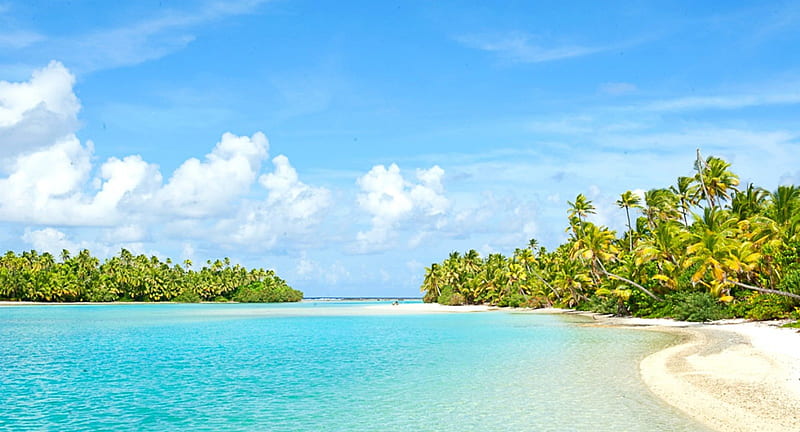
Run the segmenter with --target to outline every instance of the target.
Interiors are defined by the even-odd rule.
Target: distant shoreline
[[[124,301],[102,302],[50,302],[20,301],[0,300],[0,306],[50,305],[124,305],[128,304],[139,305],[166,304],[216,304],[220,305],[227,304],[248,304],[252,305],[263,304],[290,304],[294,302],[269,303],[245,303],[232,301],[222,302],[196,302],[192,303],[188,302],[158,301]],[[299,302],[340,302],[344,301],[349,302],[389,302],[393,301],[404,302],[421,302],[422,298],[404,297],[312,297],[308,298],[304,298]]]

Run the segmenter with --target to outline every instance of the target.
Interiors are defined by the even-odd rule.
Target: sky
[[[800,3],[775,1],[527,2],[229,0],[104,2],[94,0],[0,1],[0,249],[51,251],[87,249],[104,258],[122,249],[202,265],[206,260],[228,257],[235,263],[272,269],[307,296],[417,296],[425,267],[455,251],[510,254],[533,238],[551,249],[566,240],[567,202],[582,192],[598,207],[592,221],[622,231],[625,215],[613,202],[625,191],[670,186],[678,176],[691,175],[696,150],[728,160],[742,181],[771,189],[800,181]]]

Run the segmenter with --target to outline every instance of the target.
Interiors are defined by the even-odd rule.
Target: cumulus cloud
[[[269,143],[262,131],[246,137],[226,132],[204,159],[189,158],[165,179],[158,166],[137,155],[111,158],[94,165],[94,145],[90,140],[83,144],[76,136],[80,104],[72,89],[75,79],[59,62],[53,62],[34,73],[29,81],[20,83],[0,82],[0,158],[5,176],[0,173],[0,220],[44,226],[40,229],[27,229],[22,240],[44,250],[55,250],[88,247],[101,253],[113,245],[139,245],[155,236],[182,244],[204,232],[203,241],[214,246],[222,244],[245,244],[257,250],[268,250],[285,236],[302,237],[318,222],[331,201],[329,190],[304,184],[284,155],[272,159],[273,170],[262,172],[262,166],[268,157]],[[47,225],[82,227],[80,242],[71,242],[65,233]]]
[[[229,133],[224,134],[211,153],[207,154],[204,161],[192,158],[184,162],[174,173],[166,185],[158,192],[157,201],[162,211],[189,217],[204,217],[216,214],[228,208],[231,201],[248,192],[258,173],[262,162],[268,155],[268,141],[263,133],[259,132],[250,137],[239,136]]]
[[[52,61],[44,68],[34,71],[29,81],[20,83],[0,81],[0,159],[10,158],[22,153],[31,152],[52,144],[57,140],[70,136],[77,129],[77,115],[80,109],[80,104],[72,89],[76,78],[59,62]]]
[[[83,204],[80,189],[83,184],[88,178],[91,168],[91,148],[82,146],[74,135],[54,143],[51,147],[20,156],[13,163],[11,173],[7,178],[0,178],[0,216],[5,220],[67,224],[76,216],[83,216],[78,208]]]
[[[371,230],[357,233],[357,239],[361,247],[366,250],[385,245],[392,235],[395,227],[404,220],[429,218],[443,215],[449,207],[449,201],[444,195],[444,190],[441,182],[445,172],[438,165],[426,170],[420,169],[416,171],[417,183],[411,182],[403,177],[398,166],[393,164],[387,168],[383,165],[376,165],[366,174],[358,179],[357,183],[361,191],[357,198],[358,205],[371,216]]]
[[[245,245],[259,245],[263,247],[272,247],[278,245],[280,239],[291,235],[298,241],[301,236],[309,234],[309,229],[319,223],[325,210],[331,205],[330,191],[324,188],[310,186],[302,182],[286,156],[280,155],[271,160],[275,170],[259,177],[259,183],[267,192],[267,199],[260,201],[251,201],[244,204],[235,218],[221,221],[218,225],[218,232],[223,233],[229,242]]]

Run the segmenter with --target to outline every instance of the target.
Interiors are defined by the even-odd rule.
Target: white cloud
[[[34,71],[30,81],[19,83],[0,81],[0,159],[10,158],[21,153],[30,152],[51,144],[55,141],[71,135],[77,129],[77,115],[80,108],[80,103],[72,90],[75,80],[74,76],[59,62],[52,61],[44,68]]]
[[[19,156],[13,165],[11,174],[6,178],[0,178],[0,215],[3,219],[39,223],[51,223],[68,224],[77,216],[82,216],[79,207],[83,204],[80,189],[89,176],[91,168],[91,148],[82,146],[76,137],[72,136],[58,141],[50,147],[33,153]]]
[[[56,254],[65,249],[70,251],[79,250],[80,246],[68,240],[64,233],[53,228],[44,228],[46,229],[34,230],[26,229],[22,239],[26,242],[32,245],[34,249],[51,253]]]
[[[162,177],[156,165],[145,162],[139,155],[125,157],[121,159],[114,157],[109,158],[100,168],[100,176],[97,180],[101,182],[100,189],[94,197],[92,203],[98,213],[111,217],[119,207],[132,212],[141,211],[144,205],[148,203],[161,185]]]
[[[140,225],[131,224],[127,224],[105,230],[102,238],[106,243],[121,242],[139,242],[144,241],[147,237],[147,232],[146,228]]]
[[[683,97],[652,102],[637,106],[634,108],[652,111],[664,112],[677,111],[710,110],[730,110],[758,106],[781,105],[795,105],[800,103],[800,92],[792,89],[777,91],[763,91],[756,93],[748,93],[712,96],[699,96]]]
[[[192,158],[183,163],[174,173],[166,185],[159,191],[156,199],[161,212],[189,217],[205,217],[213,215],[230,208],[229,202],[242,195],[247,194],[259,171],[261,163],[267,156],[268,142],[263,133],[259,132],[250,137],[240,137],[227,132],[202,162],[196,158]]]
[[[295,272],[298,276],[302,278],[306,278],[310,277],[317,268],[317,264],[314,262],[308,259],[305,251],[298,260]]]
[[[20,30],[0,33],[0,47],[8,49],[22,49],[41,41],[46,38],[42,35],[35,32]]]
[[[75,135],[80,104],[72,89],[74,78],[60,63],[54,62],[35,72],[28,83],[0,83],[0,154],[4,156],[6,176],[0,176],[0,220],[41,225],[81,226],[81,237],[92,241],[69,243],[64,232],[48,228],[26,231],[25,242],[53,248],[65,246],[108,250],[109,245],[122,243],[136,245],[160,236],[160,244],[173,241],[185,244],[187,239],[202,239],[205,247],[236,244],[260,251],[281,245],[278,240],[291,238],[293,242],[316,238],[309,232],[322,218],[331,201],[329,190],[304,184],[285,156],[274,157],[272,172],[262,173],[262,165],[268,156],[268,142],[264,133],[258,132],[249,137],[225,133],[203,160],[191,158],[179,166],[165,182],[158,166],[147,162],[139,155],[112,157],[97,165],[93,164],[94,146],[90,140],[83,145]],[[22,145],[12,138],[28,130],[33,131]],[[425,181],[436,187],[435,175]],[[261,188],[253,191],[257,179]]]
[[[522,63],[536,63],[552,61],[588,55],[609,50],[612,47],[591,47],[569,44],[546,46],[541,37],[524,33],[517,32],[501,35],[470,35],[457,38],[459,42],[469,47],[495,53],[507,60]]]
[[[444,215],[449,206],[449,200],[445,197],[441,181],[445,171],[436,165],[426,170],[417,170],[416,176],[419,183],[412,183],[403,178],[399,167],[393,163],[388,169],[383,165],[376,165],[366,174],[358,179],[357,183],[361,190],[357,198],[357,204],[371,216],[371,230],[357,233],[357,239],[362,250],[370,250],[376,247],[383,247],[392,236],[393,230],[400,222],[412,218],[427,218]]]
[[[335,262],[329,265],[322,265],[315,261],[308,258],[307,254],[304,250],[301,254],[298,260],[294,271],[299,280],[312,281],[323,281],[330,285],[335,285],[344,280],[350,278],[350,273],[340,262]]]
[[[638,90],[637,86],[631,83],[623,82],[608,82],[600,85],[599,90],[603,93],[613,95],[619,95],[631,93],[635,92]]]
[[[267,192],[266,200],[243,203],[236,217],[221,221],[217,227],[218,232],[227,238],[226,242],[250,246],[255,245],[268,248],[278,245],[280,239],[290,236],[298,243],[302,237],[309,235],[309,230],[320,222],[326,209],[331,205],[330,193],[326,188],[312,187],[302,182],[286,156],[280,155],[273,159],[274,171],[260,177],[259,182]]]
[[[241,0],[239,1],[220,1],[204,2],[202,6],[194,10],[160,9],[157,15],[137,22],[115,28],[98,30],[72,37],[60,37],[43,50],[42,54],[52,56],[58,55],[81,72],[86,72],[134,65],[163,57],[183,49],[196,39],[192,29],[202,25],[229,17],[251,13],[266,0]]]

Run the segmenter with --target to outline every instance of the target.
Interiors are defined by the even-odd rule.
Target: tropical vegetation
[[[510,306],[580,308],[599,312],[650,317],[670,317],[699,321],[736,317],[761,319],[800,318],[800,186],[785,185],[769,191],[751,184],[742,186],[726,161],[716,157],[701,158],[699,150],[692,175],[677,177],[676,184],[639,193],[624,191],[615,203],[625,212],[624,231],[619,235],[607,227],[587,220],[597,209],[583,193],[568,203],[567,240],[550,252],[533,238],[526,247],[516,249],[511,256],[492,254],[482,258],[474,249],[465,253],[453,252],[444,261],[427,266],[421,288],[425,301],[447,304],[486,304]]]
[[[101,302],[124,301],[159,302],[164,301],[187,302],[214,301],[259,302],[277,302],[298,301],[302,299],[303,293],[290,287],[271,270],[249,269],[237,264],[233,266],[229,259],[209,261],[199,270],[193,270],[191,261],[187,260],[180,264],[173,263],[170,259],[162,260],[155,256],[135,255],[123,248],[118,255],[101,262],[87,250],[82,250],[75,256],[65,249],[57,260],[52,254],[27,251],[18,255],[11,251],[0,257],[0,299],[45,302]]]

